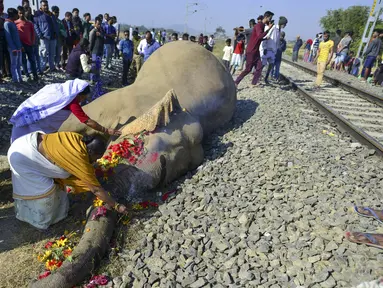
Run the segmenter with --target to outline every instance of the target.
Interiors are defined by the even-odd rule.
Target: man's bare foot
[[[376,210],[368,207],[358,206],[354,206],[354,208],[355,212],[359,214],[360,216],[373,218],[379,222],[379,223],[383,224],[383,211],[381,210]]]
[[[346,232],[345,234],[345,238],[351,242],[359,244],[363,244],[381,249],[383,249],[383,234],[374,234],[358,232]]]

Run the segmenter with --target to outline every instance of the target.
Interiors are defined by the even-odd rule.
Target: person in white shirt
[[[288,22],[285,17],[281,16],[279,20],[279,25],[273,26],[265,37],[263,42],[260,48],[260,52],[262,61],[262,67],[269,65],[265,77],[265,83],[269,85],[268,78],[273,67],[275,62],[275,58],[277,51],[280,47],[280,35],[281,29],[285,28]],[[266,32],[269,27],[265,27]],[[274,23],[270,23],[271,25]]]
[[[223,49],[224,54],[223,57],[223,62],[228,72],[230,69],[230,63],[231,57],[233,53],[233,47],[231,45],[231,39],[227,39],[226,41],[226,45]]]
[[[116,16],[112,16],[113,20],[114,18],[114,23],[113,25],[116,30],[116,32],[115,45],[113,49],[114,59],[119,59],[120,57],[119,49],[118,49],[117,45],[118,45],[120,41],[119,37],[120,33],[120,25],[117,21],[117,17]]]
[[[211,53],[213,51],[215,44],[214,35],[211,35],[209,39],[208,43],[211,48]]]

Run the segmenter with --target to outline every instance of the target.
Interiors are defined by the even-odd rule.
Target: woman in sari
[[[59,132],[51,134],[36,131],[21,137],[13,142],[8,152],[8,159],[12,173],[13,195],[17,219],[28,223],[39,229],[46,229],[51,225],[67,217],[69,207],[69,203],[66,191],[67,186],[71,186],[75,194],[90,191],[106,204],[108,209],[114,209],[120,213],[127,213],[126,207],[118,203],[102,188],[95,175],[95,171],[92,164],[103,155],[106,147],[105,143],[100,136],[85,136],[72,132]]]
[[[313,43],[312,39],[308,39],[305,46],[305,50],[303,60],[304,62],[308,62],[309,60],[310,53],[311,49],[311,46]]]
[[[13,125],[11,139],[11,143],[20,137],[35,131],[41,131],[45,133],[52,133],[57,132],[60,127],[72,112],[78,118],[80,122],[85,124],[95,130],[111,135],[120,136],[121,132],[117,130],[105,128],[87,116],[79,104],[87,98],[90,93],[90,88],[88,82],[78,79],[67,81],[62,84],[52,84],[46,86],[21,104],[15,112],[10,120]]]

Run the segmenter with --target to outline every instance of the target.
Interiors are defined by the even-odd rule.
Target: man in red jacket
[[[36,35],[34,29],[34,24],[26,19],[25,14],[25,8],[19,5],[18,10],[19,20],[15,21],[23,48],[22,55],[22,64],[24,72],[29,81],[30,77],[27,66],[27,56],[30,63],[34,81],[38,81],[38,77],[35,58],[33,54],[33,47],[35,40]]]
[[[261,43],[263,39],[267,34],[268,31],[264,32],[265,24],[270,22],[275,13],[269,11],[265,12],[263,20],[255,25],[246,49],[246,67],[244,71],[239,75],[235,82],[237,86],[247,74],[248,75],[252,70],[254,66],[256,69],[254,73],[254,77],[252,83],[253,85],[257,85],[262,71],[262,64],[259,49]]]

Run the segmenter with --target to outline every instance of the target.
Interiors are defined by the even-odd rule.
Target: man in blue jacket
[[[122,83],[124,86],[128,85],[128,72],[133,59],[133,51],[134,47],[133,43],[129,38],[130,34],[129,30],[125,30],[124,33],[125,39],[120,41],[119,46],[121,51],[123,55],[123,66]]]
[[[41,59],[41,67],[44,71],[47,62],[49,62],[49,68],[51,72],[56,71],[55,64],[55,57],[57,41],[59,34],[59,30],[56,17],[49,11],[49,6],[47,0],[41,0],[40,3],[41,9],[35,13],[34,18],[34,25],[36,33],[40,40],[40,46],[39,50]]]

